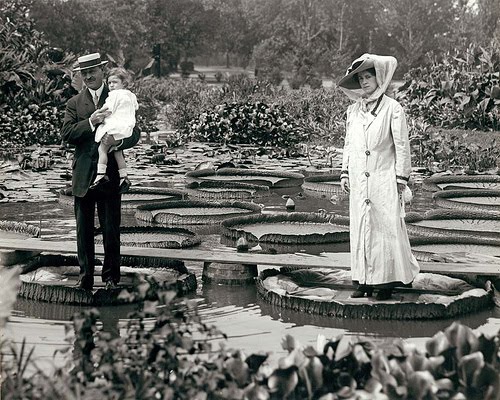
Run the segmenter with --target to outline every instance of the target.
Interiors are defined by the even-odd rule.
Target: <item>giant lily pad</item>
[[[21,277],[22,284],[19,290],[19,296],[25,298],[39,301],[86,305],[113,305],[139,301],[149,299],[152,293],[143,289],[144,276],[152,277],[162,288],[177,291],[179,296],[196,289],[196,276],[189,272],[181,261],[139,257],[122,257],[121,280],[117,289],[105,290],[100,276],[102,268],[100,265],[96,265],[94,291],[87,291],[74,286],[79,276],[78,259],[72,256],[41,255],[27,265]]]
[[[340,186],[340,173],[336,173],[334,174],[327,174],[315,175],[304,178],[304,182],[301,187],[307,192],[318,193],[329,195],[346,196]]]
[[[183,199],[187,195],[183,191],[171,188],[147,187],[132,187],[128,192],[122,195],[122,208],[134,208],[139,205],[143,204],[147,204],[155,202]],[[74,201],[71,188],[67,188],[59,190],[59,202],[62,204],[73,206]]]
[[[465,189],[463,190],[445,190],[433,193],[433,198],[437,205],[445,208],[449,208],[474,211],[484,211],[494,213],[500,213],[500,190],[486,189]]]
[[[433,175],[423,181],[423,187],[428,190],[433,191],[437,191],[451,187],[465,189],[489,189],[500,190],[500,176],[496,175]]]
[[[122,246],[150,247],[155,248],[186,248],[198,245],[201,241],[199,237],[192,231],[182,228],[157,227],[145,226],[120,227],[120,242]],[[96,229],[97,237],[95,242],[102,244],[102,228]]]
[[[224,200],[228,199],[235,200],[245,200],[263,197],[269,195],[269,187],[266,185],[258,185],[249,183],[225,181],[203,181],[199,182],[191,182],[186,185],[186,191],[190,198],[200,198],[208,200]]]
[[[160,223],[166,225],[217,224],[224,220],[234,216],[256,213],[260,213],[261,209],[258,205],[246,202],[230,201],[212,202],[192,200],[186,200],[184,201],[175,201],[138,206],[135,215],[137,219],[148,222]]]
[[[476,242],[479,242],[482,237],[500,239],[500,214],[492,213],[481,211],[467,211],[455,209],[435,209],[425,213],[422,218],[411,221],[407,226],[409,232],[414,236],[446,236],[463,234],[464,238],[473,237],[477,238]],[[471,240],[463,240],[466,242]]]
[[[0,220],[0,238],[5,239],[26,239],[32,237],[40,237],[40,228],[20,222]],[[19,250],[0,250],[0,266],[2,265],[6,266],[20,263],[40,253],[38,252],[27,251]]]
[[[186,174],[186,178],[188,182],[197,182],[205,180],[216,181],[226,181],[240,182],[261,185],[265,185],[271,188],[278,188],[300,186],[303,182],[304,177],[302,174],[283,171],[272,171],[248,169],[230,168],[223,168],[218,170],[210,169],[204,169],[192,171]]]
[[[340,216],[337,224],[331,223],[331,218],[325,217],[315,213],[285,213],[270,215],[255,215],[233,218],[227,220],[222,223],[223,230],[222,235],[226,238],[235,241],[243,236],[249,243],[274,243],[287,245],[292,244],[314,244],[344,242],[348,241],[349,237],[349,228],[345,225],[341,225],[340,219],[344,220]]]
[[[274,269],[263,270],[257,279],[257,289],[260,296],[274,305],[292,309],[297,311],[343,318],[390,319],[437,319],[454,317],[461,314],[474,312],[492,306],[491,294],[487,290],[475,287],[464,281],[442,275],[423,273],[417,275],[411,288],[396,288],[392,300],[378,301],[371,297],[351,298],[354,287],[350,284],[351,280],[350,272],[345,270],[327,269],[300,269],[285,267],[278,271]]]

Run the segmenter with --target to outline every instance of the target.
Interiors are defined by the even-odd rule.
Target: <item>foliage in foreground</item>
[[[212,349],[211,340],[222,339],[223,335],[213,327],[205,325],[188,304],[171,302],[175,294],[169,292],[159,294],[157,301],[149,302],[128,323],[126,335],[122,337],[112,337],[101,329],[97,310],[87,311],[73,317],[73,360],[69,367],[58,369],[52,377],[35,367],[24,344],[19,352],[4,343],[2,347],[3,364],[2,393],[4,399],[93,399],[98,398],[121,399],[337,399],[470,399],[492,400],[500,398],[499,349],[500,335],[491,337],[476,334],[469,328],[456,322],[428,340],[425,354],[400,340],[389,350],[382,350],[369,341],[350,343],[340,337],[330,340],[319,337],[316,348],[311,346],[303,347],[289,335],[282,340],[283,349],[289,353],[278,361],[278,367],[272,367],[267,361],[269,354],[258,353],[247,356],[241,351],[222,348],[217,350]],[[150,290],[149,282],[145,282],[138,290]],[[26,373],[30,368],[36,371],[30,376]],[[13,357],[5,358],[7,352],[13,353]]]

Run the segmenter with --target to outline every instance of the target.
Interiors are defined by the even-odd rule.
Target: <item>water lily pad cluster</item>
[[[190,136],[195,140],[210,142],[241,144],[251,144],[263,146],[291,147],[307,140],[310,132],[285,111],[283,106],[270,105],[260,102],[248,103],[225,103],[217,106],[211,111],[206,111],[200,114],[189,123]]]

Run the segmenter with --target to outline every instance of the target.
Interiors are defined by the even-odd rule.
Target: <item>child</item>
[[[138,108],[136,96],[127,88],[129,75],[123,68],[112,68],[108,75],[108,86],[110,91],[104,105],[112,112],[110,116],[106,117],[103,123],[98,126],[95,135],[95,141],[99,143],[105,134],[111,135],[117,140],[130,137],[135,124],[135,112]],[[109,152],[113,152],[118,168],[120,179],[119,193],[123,193],[127,192],[131,184],[127,174],[126,165],[123,150],[116,151],[113,147],[105,145],[101,142],[98,149],[99,159],[98,157],[97,176],[89,189],[94,189],[109,180],[106,174],[108,155]]]

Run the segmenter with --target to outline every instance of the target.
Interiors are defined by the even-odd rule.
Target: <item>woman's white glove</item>
[[[350,191],[349,178],[345,177],[340,179],[340,185],[343,191],[348,194]]]

